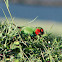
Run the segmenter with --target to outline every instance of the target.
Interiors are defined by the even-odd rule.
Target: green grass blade
[[[8,22],[8,19],[3,9],[0,7],[1,11],[2,10],[5,17]]]
[[[7,8],[9,8],[9,4],[8,0],[6,0],[6,4]]]
[[[14,23],[13,18],[10,11],[8,6],[9,6],[7,2],[9,2],[4,0],[5,3],[10,16],[13,23]]]

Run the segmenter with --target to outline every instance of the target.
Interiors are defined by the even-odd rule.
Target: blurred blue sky
[[[62,22],[62,6],[44,6],[40,5],[42,6],[38,5],[40,6],[35,5],[37,6],[26,5],[18,4],[14,4],[10,3],[9,6],[12,16],[16,18],[20,18],[33,19],[38,16],[37,20],[38,19],[43,20],[50,20],[55,21]],[[4,10],[7,16],[10,17],[8,12],[4,3],[0,3],[0,7]],[[4,15],[1,9],[0,10],[0,17],[4,17]],[[47,0],[49,1],[60,1],[58,0]],[[45,1],[46,1],[46,0],[42,0]],[[62,1],[62,0],[59,0],[61,1]]]

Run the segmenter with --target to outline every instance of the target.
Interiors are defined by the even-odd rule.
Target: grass
[[[16,22],[14,26],[14,24],[13,17],[12,17],[10,12],[8,6],[7,7],[8,3],[8,0],[7,2],[7,6],[6,4],[6,6],[10,15],[12,21],[8,21],[10,20],[6,17],[6,15],[4,11],[3,12],[6,18],[6,21],[4,18],[5,21],[0,22],[0,62],[62,62],[62,37],[54,34],[50,33],[51,30],[50,30],[46,32],[45,27],[44,25],[43,27],[40,23],[40,25],[44,28],[45,32],[44,34],[39,36],[40,35],[34,36],[33,35],[33,39],[30,34],[26,34],[22,31],[19,30],[22,28],[23,28],[20,24],[21,28],[20,29],[16,27],[18,26],[17,25]],[[37,25],[33,24],[31,25],[33,25],[32,28],[34,26],[36,29],[36,25],[38,27]],[[30,24],[26,25],[25,23],[25,26],[30,26],[28,25]],[[52,27],[50,28],[54,31],[52,28]],[[47,27],[46,29],[48,30]],[[23,25],[24,27],[24,23]],[[5,0],[4,1],[6,2]]]
[[[37,39],[33,38],[35,39],[31,39],[31,36],[28,34],[27,34],[20,32],[20,30],[11,23],[5,22],[1,23],[0,24],[0,54],[2,55],[1,58],[2,59],[1,62],[4,62],[2,61],[7,62],[5,61],[9,62],[7,61],[12,62],[24,62],[22,61],[27,62],[37,62],[35,61],[40,62],[46,62],[47,61],[54,62],[57,61],[55,62],[60,61],[61,62],[62,60],[62,38],[60,37],[55,36],[49,33],[45,33],[44,35],[41,35],[41,38],[39,35],[35,36],[36,38]]]

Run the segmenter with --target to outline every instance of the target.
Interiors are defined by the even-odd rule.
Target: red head
[[[42,28],[40,29],[37,28],[35,31],[35,34],[38,35],[40,34],[44,34],[44,30]]]

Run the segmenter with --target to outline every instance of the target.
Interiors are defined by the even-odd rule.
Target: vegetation
[[[13,21],[9,22],[7,17],[6,16],[4,11],[3,10],[2,8],[2,10],[4,14],[6,18],[6,21],[2,22],[0,22],[0,61],[3,62],[62,62],[62,37],[58,37],[53,35],[50,33],[45,32],[44,34],[39,36],[40,35],[37,35],[32,38],[31,37],[29,34],[25,34],[22,30],[22,33],[20,29],[24,27],[19,28],[14,24],[13,19],[9,10],[8,1],[8,0],[5,1],[6,0],[4,0],[7,8],[9,13],[11,17],[11,20]]]

